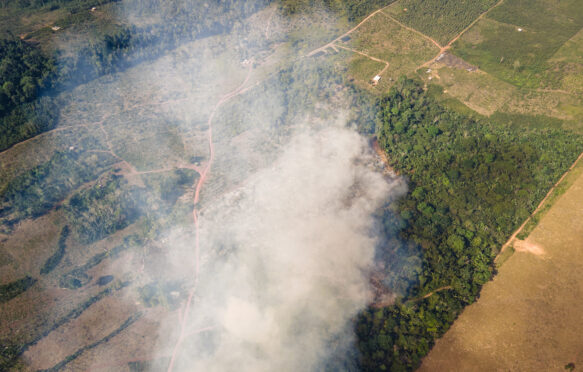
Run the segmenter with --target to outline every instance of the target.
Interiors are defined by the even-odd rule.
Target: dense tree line
[[[581,150],[581,137],[555,129],[532,130],[491,123],[487,120],[477,121],[444,108],[428,97],[420,85],[410,80],[401,79],[391,91],[378,102],[379,114],[377,134],[396,170],[409,178],[410,193],[399,202],[399,213],[406,225],[401,232],[401,239],[418,243],[422,251],[422,268],[408,298],[386,309],[370,309],[362,314],[357,326],[363,369],[370,371],[389,370],[394,371],[415,369],[433,344],[434,339],[442,335],[465,306],[476,300],[482,285],[490,279],[495,271],[493,260],[499,248],[513,231],[534,209],[545,193],[568,167]],[[421,296],[442,288],[424,300]]]
[[[69,235],[70,231],[69,226],[65,225],[61,231],[56,252],[47,259],[40,270],[40,274],[45,275],[49,273],[56,268],[61,261],[65,254],[66,248],[66,240]]]
[[[39,48],[24,42],[19,39],[10,39],[0,40],[0,151],[44,131],[52,129],[56,124],[58,116],[58,111],[51,99],[47,97],[33,102],[38,96],[40,91],[48,86],[55,71],[54,60],[44,55]]]
[[[24,292],[38,281],[34,278],[27,276],[23,278],[6,284],[0,285],[0,303],[6,302],[14,298]]]
[[[18,39],[0,40],[0,117],[13,110],[17,106],[23,103],[31,101],[37,97],[37,93],[45,84],[54,69],[53,60],[43,55],[40,50]]]

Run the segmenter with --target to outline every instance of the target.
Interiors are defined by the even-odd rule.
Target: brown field
[[[570,188],[560,197],[525,241],[519,242],[515,252],[501,267],[497,276],[483,287],[480,299],[474,304],[466,308],[443,338],[437,341],[436,345],[423,362],[421,371],[490,371],[494,370],[515,371],[561,371],[569,362],[579,366],[583,365],[583,325],[581,319],[583,304],[583,186],[583,175],[579,175]]]

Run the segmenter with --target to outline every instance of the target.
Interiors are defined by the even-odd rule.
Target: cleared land
[[[249,49],[224,48],[242,37],[235,34],[214,36],[185,44],[162,57],[92,81],[58,96],[63,105],[57,129],[42,134],[0,153],[0,175],[4,187],[12,187],[0,220],[0,280],[1,284],[18,283],[28,276],[36,279],[33,285],[0,304],[0,341],[7,351],[0,355],[0,363],[5,362],[5,355],[22,355],[15,369],[26,370],[45,369],[57,366],[59,370],[86,370],[92,367],[104,370],[129,370],[128,363],[151,359],[162,318],[171,319],[174,326],[180,319],[177,303],[185,301],[190,278],[178,277],[167,261],[167,252],[178,250],[172,241],[194,242],[192,209],[197,182],[209,162],[209,118],[217,102],[225,102],[213,117],[214,155],[213,168],[200,192],[199,212],[207,209],[225,194],[241,185],[254,171],[269,164],[293,127],[279,128],[273,124],[286,118],[286,108],[294,104],[309,110],[314,99],[283,104],[287,98],[278,79],[290,62],[319,41],[308,39],[317,18],[321,39],[335,33],[322,18],[315,17],[292,24],[278,21],[268,29],[262,21],[251,19],[245,37],[266,38],[272,41]],[[63,225],[71,226],[71,234],[65,240],[64,254],[48,274],[41,273],[45,263],[57,252]],[[192,270],[192,249],[186,246],[182,263]],[[240,86],[245,81],[242,93],[226,103],[225,94]],[[171,225],[178,231],[171,238],[159,232]],[[302,74],[302,78],[318,81],[318,72]],[[30,219],[32,207],[44,210],[35,219]],[[130,223],[110,224],[120,215]],[[207,251],[202,259],[206,260],[217,252]],[[294,40],[294,48],[286,39],[291,33]],[[70,209],[71,202],[82,208]],[[268,16],[272,11],[255,16]]]
[[[388,63],[386,70],[382,70],[384,67],[383,63],[367,58],[372,62],[366,62],[362,59],[367,57],[357,53],[353,55],[350,65],[349,74],[359,81],[367,83],[377,74],[382,71],[381,78],[377,90],[382,91],[388,89],[399,76],[413,73],[418,65],[422,64],[436,54],[439,49],[433,42],[419,34],[404,28],[388,17],[382,12],[380,12],[351,34],[349,38],[341,39],[335,43],[341,47],[349,47],[359,52]]]
[[[568,363],[573,363],[577,366],[583,365],[583,355],[579,346],[583,343],[583,331],[580,310],[583,305],[583,210],[583,176],[580,175],[546,214],[528,238],[518,246],[517,252],[506,261],[493,281],[485,285],[477,302],[466,309],[442,339],[438,341],[423,363],[421,371],[437,371],[472,370],[477,371],[506,370],[563,370]],[[542,255],[533,254],[533,249]]]

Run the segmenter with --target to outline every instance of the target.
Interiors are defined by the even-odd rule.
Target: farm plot
[[[571,38],[583,27],[583,6],[580,1],[574,0],[561,1],[547,0],[528,1],[508,0],[498,6],[477,22],[470,32],[464,34],[454,46],[453,52],[462,58],[501,79],[520,87],[537,88],[548,88],[548,83],[545,79],[545,72],[549,67],[548,60]]]
[[[390,87],[389,81],[396,80],[399,76],[409,74],[415,71],[417,67],[434,56],[439,50],[433,42],[419,34],[404,28],[381,12],[372,18],[353,33],[346,40],[337,42],[339,46],[350,48],[363,54],[354,53],[350,65],[349,73],[357,79],[367,82],[382,71],[379,89]],[[385,63],[370,59],[367,55],[382,61],[388,62],[388,67],[383,71]]]
[[[496,4],[496,0],[482,0],[478,1],[458,0],[450,0],[446,1],[434,0],[404,0],[396,3],[386,10],[396,18],[407,25],[429,36],[434,38],[443,46],[445,45],[483,13]]]

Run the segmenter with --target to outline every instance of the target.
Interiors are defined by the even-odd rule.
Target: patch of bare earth
[[[531,242],[529,239],[525,239],[527,240],[516,240],[514,243],[513,247],[516,252],[521,252],[528,253],[532,254],[536,256],[541,256],[545,255],[545,251],[544,250],[541,246]]]
[[[479,68],[454,55],[450,53],[446,52],[436,58],[436,62],[441,63],[449,67],[459,69],[463,69],[470,72],[475,71]]]

